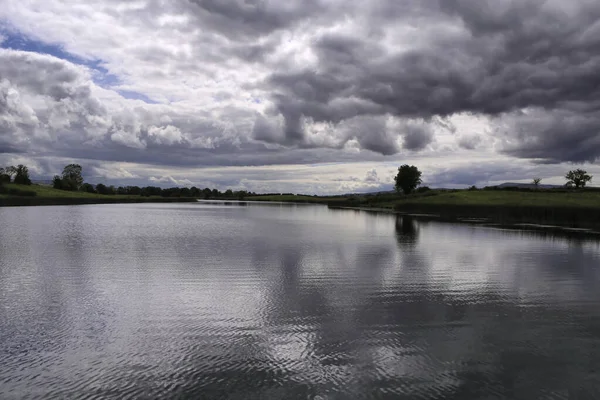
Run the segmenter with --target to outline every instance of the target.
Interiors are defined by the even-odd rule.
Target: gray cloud
[[[299,2],[289,2],[283,3],[274,1],[254,0],[190,0],[188,4],[183,3],[195,20],[194,22],[206,29],[210,29],[230,38],[240,40],[251,40],[257,37],[269,34],[282,29],[288,29],[299,22],[316,14],[324,8],[318,0],[310,0]]]
[[[75,156],[93,160],[177,166],[247,166],[389,160],[425,152],[432,156],[448,147],[505,154],[538,162],[595,162],[600,155],[600,3],[589,0],[562,1],[556,0],[376,0],[372,2],[325,0],[298,1],[184,0],[165,3],[153,0],[117,7],[121,2],[106,0],[106,8],[91,6],[80,9],[93,29],[76,28],[69,6],[49,0],[43,14],[57,17],[41,19],[14,2],[0,12],[0,18],[43,41],[64,45],[64,49],[86,60],[98,60],[119,82],[100,86],[96,71],[51,56],[0,49],[0,152],[66,158]],[[457,114],[483,117],[491,125],[489,130],[461,131],[452,122]],[[117,95],[119,90],[138,92],[162,104],[149,104]],[[110,20],[110,30],[98,24]]]
[[[274,99],[287,123],[294,127],[294,140],[302,140],[297,124],[299,113],[321,121],[338,121],[344,118],[344,110],[332,110],[330,104],[338,99],[355,98],[373,106],[368,111],[354,109],[353,113],[388,114],[403,118],[428,118],[466,112],[485,114],[501,118],[523,108],[537,108],[563,111],[575,107],[589,115],[562,132],[538,124],[530,134],[559,144],[583,140],[594,145],[585,152],[566,152],[558,154],[550,147],[546,153],[541,140],[537,151],[529,151],[527,140],[521,142],[523,150],[507,150],[510,154],[527,157],[531,154],[558,160],[587,161],[596,159],[600,153],[600,148],[594,139],[598,134],[599,121],[597,113],[589,114],[589,110],[595,110],[600,94],[600,78],[596,72],[600,66],[600,36],[592,34],[600,30],[596,23],[600,14],[600,4],[578,0],[567,5],[557,2],[528,1],[520,2],[504,1],[456,0],[440,2],[428,2],[427,17],[437,19],[440,24],[454,23],[459,33],[447,36],[442,35],[424,45],[400,53],[386,52],[367,37],[356,38],[350,34],[321,37],[313,47],[318,59],[317,69],[280,72],[272,75],[268,82],[277,94]],[[405,140],[405,147],[418,149],[429,140],[413,132]],[[389,27],[394,19],[379,14],[377,19],[369,22]],[[389,143],[382,142],[388,153],[396,151]],[[295,106],[292,110],[287,105],[293,101]]]
[[[471,134],[473,135],[466,134],[468,135],[462,135],[459,137],[457,142],[459,146],[460,147],[467,150],[472,150],[476,149],[478,145],[482,142],[482,140],[481,136],[477,134]]]

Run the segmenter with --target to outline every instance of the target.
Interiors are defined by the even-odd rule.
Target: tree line
[[[162,188],[154,186],[147,186],[143,187],[137,186],[117,186],[100,184],[94,185],[84,183],[79,190],[88,193],[95,193],[103,195],[124,195],[150,197],[150,196],[171,197],[188,197],[206,199],[243,199],[257,194],[246,191],[237,191],[227,190],[223,192],[216,189],[206,188],[202,189],[195,187],[180,187]]]
[[[79,191],[104,195],[122,195],[143,196],[148,197],[152,196],[171,197],[188,197],[208,199],[220,198],[237,199],[242,199],[250,195],[256,195],[247,191],[233,191],[229,189],[224,192],[214,189],[206,188],[202,189],[195,187],[181,187],[162,188],[154,186],[138,187],[140,186],[118,186],[99,184],[93,185],[89,183],[85,183],[82,176],[82,167],[77,164],[70,164],[65,166],[61,175],[54,176],[53,181],[53,187],[57,189],[71,191]]]
[[[0,184],[5,183],[10,183],[12,182],[16,184],[27,185],[31,185],[31,181],[29,175],[29,171],[27,166],[20,164],[16,166],[0,167]]]
[[[238,191],[234,191],[230,189],[222,192],[217,189],[190,187],[178,187],[164,188],[153,186],[119,186],[107,185],[100,183],[95,185],[85,182],[82,174],[83,170],[79,164],[70,164],[65,166],[61,174],[53,176],[52,187],[60,190],[91,193],[105,195],[117,195],[175,197],[189,197],[207,199],[243,199],[247,197],[256,195],[256,193],[243,190]],[[28,167],[23,165],[0,168],[0,185],[12,183],[22,185],[31,185]]]

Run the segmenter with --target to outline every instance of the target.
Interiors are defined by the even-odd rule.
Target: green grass
[[[35,197],[54,198],[67,198],[106,199],[104,198],[126,199],[135,198],[140,196],[126,195],[106,195],[75,191],[66,191],[52,188],[51,186],[33,184],[29,185],[5,184],[4,186],[9,189],[12,188],[21,190],[32,191],[36,193]]]
[[[246,200],[261,201],[293,202],[335,204],[348,206],[382,208],[394,208],[412,205],[453,206],[457,205],[523,207],[556,207],[579,208],[600,208],[600,191],[578,192],[543,191],[527,191],[479,190],[474,191],[464,190],[441,191],[435,190],[424,193],[417,193],[407,196],[392,194],[345,196],[331,196],[281,195],[255,196],[246,198]]]
[[[396,206],[406,204],[454,205],[495,206],[540,207],[596,208],[600,208],[600,192],[563,192],[541,191],[522,192],[508,191],[490,191],[480,190],[476,191],[460,190],[462,191],[441,192],[434,196],[420,197],[412,197],[408,196],[400,199],[392,203]]]
[[[192,198],[177,198],[156,196],[144,197],[137,195],[105,195],[92,193],[67,191],[60,190],[44,185],[28,185],[4,184],[4,188],[25,191],[35,192],[35,196],[27,196],[23,197],[4,193],[0,195],[0,206],[39,205],[52,205],[112,203],[162,202],[190,202],[196,200]]]
[[[465,190],[454,190],[452,191],[433,191],[406,196],[401,196],[392,194],[363,196],[341,203],[329,205],[334,206],[374,209],[388,208],[401,212],[415,214],[430,214],[449,221],[459,221],[466,218],[479,218],[499,223],[528,223],[548,225],[560,225],[578,228],[590,228],[597,229],[600,225],[600,191],[524,191],[482,190],[473,191]]]

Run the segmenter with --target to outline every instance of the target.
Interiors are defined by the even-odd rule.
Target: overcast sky
[[[600,35],[600,2],[596,0],[143,0],[0,0],[0,165],[27,163],[36,178],[49,178],[73,161],[82,164],[86,178],[93,183],[174,185],[313,193],[335,193],[389,189],[395,169],[405,162],[421,168],[426,185],[460,187],[543,178],[543,183],[564,183],[564,173],[578,163],[600,179]]]

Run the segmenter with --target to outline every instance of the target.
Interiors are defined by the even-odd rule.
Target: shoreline
[[[105,198],[85,197],[38,197],[34,196],[28,197],[8,196],[10,197],[0,197],[0,207],[22,207],[45,206],[83,205],[102,204],[124,204],[147,203],[189,203],[196,202],[197,198],[162,198],[158,197],[122,198],[115,198],[109,197]]]
[[[373,213],[384,213],[415,218],[422,220],[465,224],[526,231],[539,231],[575,235],[587,235],[600,237],[600,208],[574,208],[564,207],[560,208],[536,207],[502,206],[446,205],[420,205],[416,207],[403,206],[391,208],[356,206],[344,206],[332,204],[328,204],[328,208],[334,210],[350,210]]]
[[[325,205],[331,210],[342,210],[372,213],[382,213],[410,217],[421,220],[474,225],[496,228],[578,235],[593,236],[600,238],[600,208],[584,207],[555,207],[533,206],[430,204],[398,204],[393,207],[357,206],[340,204],[324,201],[302,202],[264,200],[260,201],[246,200],[213,199],[204,201],[232,202],[279,203],[309,205]],[[88,197],[36,197],[8,196],[0,198],[0,207],[21,207],[114,204],[169,203],[201,203],[203,199],[175,197]]]

